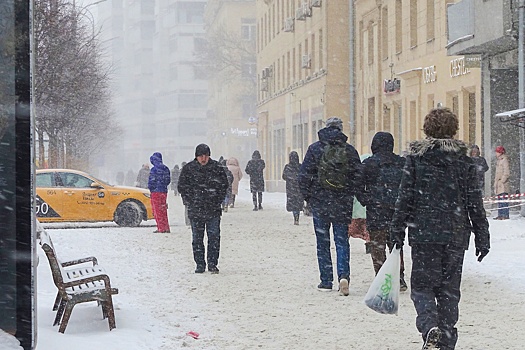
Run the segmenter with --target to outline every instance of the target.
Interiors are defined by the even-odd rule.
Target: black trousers
[[[439,345],[440,349],[453,350],[457,341],[457,330],[455,326],[459,317],[460,286],[465,248],[441,244],[412,244],[412,251],[411,297],[417,313],[416,326],[423,338],[432,327],[438,326],[443,333]]]
[[[206,220],[200,219],[191,219],[192,235],[192,244],[194,259],[196,266],[206,268],[206,262],[207,260],[208,268],[217,266],[219,257],[220,245],[220,225],[221,217],[217,216]],[[207,251],[205,250],[204,243],[205,230],[207,234]],[[205,259],[206,254],[206,261]]]

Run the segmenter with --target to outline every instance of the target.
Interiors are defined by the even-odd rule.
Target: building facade
[[[258,147],[267,164],[265,176],[268,190],[284,190],[284,183],[281,178],[284,166],[288,161],[288,156],[291,151],[297,151],[302,160],[309,144],[317,140],[317,131],[324,126],[324,121],[330,116],[338,116],[343,120],[345,132],[350,131],[349,94],[349,5],[348,1],[292,0],[257,0],[257,115]]]
[[[395,151],[401,153],[405,152],[410,141],[423,138],[423,120],[428,111],[435,107],[448,107],[458,115],[460,122],[460,128],[457,137],[469,144],[483,145],[483,125],[481,119],[482,102],[481,97],[481,76],[479,68],[467,68],[464,56],[448,56],[446,47],[447,43],[446,26],[447,22],[446,9],[451,1],[431,0],[355,0],[356,24],[356,47],[356,146],[360,153],[370,153],[370,145],[373,135],[378,131],[390,131],[395,137]]]
[[[97,18],[109,62],[113,68],[112,86],[115,112],[123,131],[118,137],[118,148],[107,152],[106,158],[99,161],[100,168],[113,174],[119,171],[138,170],[143,163],[148,163],[150,155],[155,151],[163,154],[165,164],[171,168],[174,164],[193,159],[195,146],[206,140],[207,131],[208,87],[207,75],[199,67],[195,53],[205,40],[204,17],[206,0],[107,0],[97,3]],[[109,175],[103,176],[110,181],[115,178]]]
[[[205,12],[206,36],[208,43],[207,51],[204,55],[209,78],[208,122],[207,137],[210,146],[217,159],[221,154],[226,158],[233,157],[237,158],[242,168],[250,158],[252,153],[257,147],[256,106],[256,58],[255,53],[256,31],[255,0],[208,0]]]

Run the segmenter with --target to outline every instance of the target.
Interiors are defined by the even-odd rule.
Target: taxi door
[[[59,175],[62,182],[63,202],[64,209],[63,214],[64,219],[70,221],[89,221],[94,222],[103,220],[107,220],[107,215],[105,212],[107,205],[104,203],[107,196],[101,195],[102,189],[90,187],[94,180],[76,173],[60,172]]]
[[[44,173],[36,174],[36,207],[35,209],[37,218],[44,218],[48,221],[58,221],[62,220],[63,203],[62,198],[62,190],[57,183],[54,172],[48,172]]]

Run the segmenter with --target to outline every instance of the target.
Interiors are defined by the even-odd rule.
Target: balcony
[[[462,0],[447,7],[447,27],[448,39],[447,49],[449,55],[484,54],[493,55],[512,50],[517,48],[518,10],[518,0],[492,0],[488,1],[470,0]]]

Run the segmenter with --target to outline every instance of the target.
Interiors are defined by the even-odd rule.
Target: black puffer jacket
[[[245,171],[250,177],[250,188],[251,192],[264,192],[265,188],[265,183],[264,178],[263,171],[265,167],[265,163],[261,156],[259,151],[255,150],[252,155],[252,159],[248,162],[246,166]]]
[[[388,229],[394,212],[395,204],[402,175],[405,159],[393,153],[394,143],[393,137],[390,133],[382,132],[378,132],[374,137],[372,141],[371,148],[373,155],[363,161],[363,179],[365,187],[364,204],[366,207],[366,224],[369,231]]]
[[[287,211],[291,212],[294,211],[299,211],[303,210],[304,204],[304,200],[299,188],[298,179],[298,175],[301,164],[299,162],[299,157],[297,152],[292,151],[289,156],[289,163],[285,165],[283,170],[282,179],[286,181],[286,195],[287,199],[286,206]]]
[[[406,162],[391,227],[391,238],[404,237],[406,227],[408,227],[409,245],[423,243],[451,244],[468,249],[470,231],[474,232],[476,248],[490,248],[489,227],[482,201],[481,192],[477,183],[477,173],[473,162],[467,155],[467,147],[462,141],[451,139],[438,139],[428,138],[424,140],[412,142]]]
[[[191,220],[196,219],[206,220],[215,217],[221,216],[222,212],[221,204],[225,198],[229,184],[224,168],[220,166],[217,161],[210,159],[207,164],[203,166],[195,159],[183,167],[179,178],[178,189],[181,195],[183,202],[188,207],[188,216]]]

